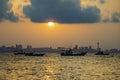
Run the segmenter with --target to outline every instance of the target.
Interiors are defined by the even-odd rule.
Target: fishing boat
[[[36,54],[32,52],[30,53],[25,53],[25,56],[43,56],[46,55],[42,53],[40,54]]]
[[[101,50],[100,46],[99,48],[100,43],[98,41],[97,44],[97,53],[94,54],[97,55],[109,55],[109,53],[105,53],[102,51]]]
[[[72,52],[72,49],[68,49],[70,50],[66,50],[65,52],[61,53],[61,56],[84,56],[87,52],[75,53]]]
[[[87,52],[83,52],[74,54],[73,53],[71,54],[61,53],[61,56],[82,56],[86,55]]]
[[[24,55],[26,53],[22,52],[15,52],[14,55]]]
[[[102,51],[97,51],[99,52],[95,53],[95,55],[109,55],[109,53],[105,53]]]
[[[19,50],[21,51],[14,51],[14,55],[24,55],[26,53],[22,51],[24,50]]]

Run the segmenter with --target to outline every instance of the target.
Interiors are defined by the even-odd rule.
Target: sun
[[[48,22],[48,26],[52,27],[53,25],[54,27],[54,22]]]

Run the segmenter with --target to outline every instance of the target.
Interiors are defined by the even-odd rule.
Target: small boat
[[[82,56],[86,55],[86,52],[80,52],[82,53],[72,54],[61,53],[61,56]]]
[[[20,51],[14,51],[14,55],[24,55],[26,53],[22,51],[22,50]]]
[[[94,55],[109,55],[109,53],[104,53],[103,51],[99,51]]]
[[[29,53],[25,53],[25,56],[44,56],[46,54],[39,54]]]
[[[61,53],[61,56],[84,56],[87,52],[75,53],[73,53],[72,49],[67,49],[69,50],[65,50],[65,52]]]
[[[20,52],[15,52],[14,55],[24,55],[26,53],[22,52],[24,53]]]

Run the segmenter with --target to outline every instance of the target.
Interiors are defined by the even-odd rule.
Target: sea
[[[109,55],[96,55],[93,53],[87,53],[87,55],[83,56],[60,56],[60,54],[58,53],[44,53],[46,54],[42,57],[38,56],[29,56],[19,55],[15,55],[12,53],[0,53],[0,80],[120,80],[120,53],[112,53]]]

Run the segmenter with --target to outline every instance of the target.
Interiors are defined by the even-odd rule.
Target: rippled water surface
[[[0,80],[120,80],[120,55],[119,53],[117,54],[104,55],[96,55],[88,53],[87,55],[83,56],[60,56],[59,54],[55,53],[47,53],[42,57],[27,56],[21,55],[15,55],[12,53],[0,53]]]

